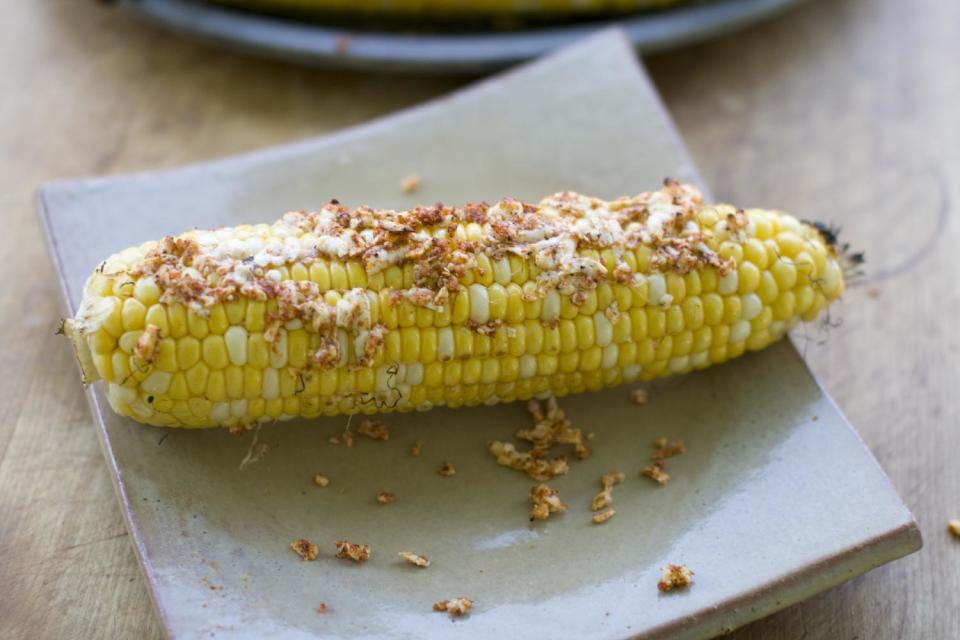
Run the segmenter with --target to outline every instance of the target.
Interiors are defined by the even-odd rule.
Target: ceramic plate
[[[571,508],[543,523],[527,523],[529,478],[495,464],[484,445],[529,424],[523,407],[512,405],[389,416],[390,441],[359,440],[352,449],[326,442],[348,424],[344,418],[263,426],[255,444],[269,447],[261,459],[240,469],[255,434],[235,437],[223,431],[178,431],[139,426],[110,412],[97,385],[89,391],[95,420],[146,579],[165,630],[175,638],[226,637],[555,638],[708,637],[772,612],[920,547],[916,524],[875,461],[788,342],[717,368],[657,383],[646,406],[631,405],[625,387],[562,400],[575,424],[595,433],[594,455],[554,482]],[[104,256],[129,245],[185,229],[263,220],[291,208],[313,207],[331,198],[378,206],[516,196],[532,199],[566,187],[606,197],[650,188],[666,176],[698,178],[626,39],[609,32],[551,57],[421,107],[328,137],[172,171],[52,184],[41,191],[42,213],[70,309],[77,305],[83,281]],[[655,436],[685,439],[690,451],[671,464],[674,480],[662,489],[637,476]],[[616,518],[601,526],[591,525],[589,503],[603,471],[624,470],[629,479],[615,491]],[[686,563],[697,572],[693,588],[665,596],[656,591],[659,568],[670,561]],[[373,560],[359,566],[332,557],[337,538],[372,544]],[[431,611],[432,602],[461,594],[475,599],[475,610],[459,621]],[[287,545],[302,536],[321,544],[321,557],[313,563],[300,562]],[[426,553],[434,563],[424,571],[403,564],[396,555],[401,549]],[[401,194],[399,180],[415,170],[423,176],[423,189],[412,195]],[[378,507],[373,496],[384,489],[396,493],[396,503]],[[457,475],[443,479],[435,471],[444,460],[456,465]],[[413,459],[407,449],[417,438],[425,441],[422,456]],[[320,471],[333,480],[321,490],[311,480]]]
[[[381,71],[409,71],[472,72],[487,71],[541,55],[610,25],[621,27],[637,48],[646,53],[665,50],[714,37],[761,21],[803,0],[718,0],[619,18],[569,25],[539,27],[497,32],[472,32],[460,33],[388,31],[326,25],[319,22],[298,21],[220,7],[194,0],[116,0],[119,6],[146,20],[189,36],[268,57],[302,63]]]

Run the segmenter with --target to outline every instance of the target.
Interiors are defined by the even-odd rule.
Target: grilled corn
[[[186,233],[130,248],[105,260],[87,281],[79,311],[63,324],[79,358],[85,382],[104,379],[109,404],[119,413],[149,425],[246,428],[254,423],[298,417],[451,407],[572,393],[703,368],[770,345],[801,320],[811,321],[844,291],[844,274],[832,235],[779,211],[704,204],[697,188],[667,180],[661,189],[609,202],[564,191],[533,205],[510,199],[455,208],[441,205],[398,211],[347,208],[334,200],[314,213],[291,212],[275,223]]]

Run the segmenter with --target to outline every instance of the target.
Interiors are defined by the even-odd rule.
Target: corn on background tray
[[[803,0],[716,0],[605,20],[522,28],[511,31],[467,30],[459,33],[410,29],[410,25],[401,29],[366,28],[360,23],[353,27],[319,21],[298,21],[222,7],[194,0],[114,0],[119,7],[139,17],[178,33],[260,56],[306,64],[396,72],[473,72],[486,71],[538,56],[575,41],[605,26],[612,25],[622,28],[636,47],[645,53],[677,47],[726,33],[770,17]]]
[[[171,431],[137,425],[110,413],[97,386],[88,391],[97,428],[158,614],[170,637],[197,638],[213,632],[239,638],[337,636],[492,638],[705,638],[757,618],[919,548],[917,526],[877,464],[788,342],[729,364],[657,384],[646,407],[631,405],[624,388],[566,398],[562,404],[577,425],[596,433],[595,454],[552,483],[571,508],[543,523],[527,524],[527,476],[495,465],[484,444],[491,439],[505,439],[528,421],[522,406],[510,405],[390,416],[390,442],[359,440],[353,449],[327,444],[327,437],[344,430],[344,418],[264,426],[258,440],[271,448],[261,460],[238,470],[252,442],[220,431]],[[268,219],[287,208],[309,207],[331,198],[380,206],[498,197],[507,194],[531,198],[566,187],[607,197],[648,187],[667,175],[697,181],[696,172],[623,36],[610,32],[549,58],[410,111],[323,138],[172,171],[52,184],[40,191],[41,211],[70,310],[78,301],[83,280],[107,253],[184,228]],[[637,476],[654,436],[684,438],[690,452],[671,461],[672,482],[662,489]],[[616,517],[602,526],[591,525],[589,503],[603,471],[627,471],[627,481],[615,490]],[[659,566],[685,561],[697,572],[692,589],[665,596],[655,590]],[[332,558],[333,539],[372,543],[374,558],[361,567]],[[455,622],[429,609],[436,600],[460,595],[475,598],[471,616]],[[311,564],[296,559],[287,544],[300,536],[319,542],[322,556]],[[430,555],[434,565],[424,571],[403,565],[395,553],[406,549]],[[402,195],[398,181],[414,170],[425,178],[421,192]],[[382,489],[397,493],[396,504],[378,507],[373,496]],[[445,460],[457,466],[456,476],[442,479],[435,470]],[[419,437],[427,441],[420,458],[410,458],[407,447]],[[327,490],[311,484],[317,471],[332,478]],[[325,616],[314,611],[321,600],[331,608]]]

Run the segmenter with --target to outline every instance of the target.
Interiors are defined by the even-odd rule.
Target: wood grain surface
[[[960,638],[960,541],[949,539],[945,521],[960,516],[960,330],[960,250],[960,229],[950,215],[960,194],[960,72],[960,4],[935,0],[817,0],[772,22],[708,44],[648,59],[648,64],[704,175],[718,196],[742,203],[778,206],[844,226],[844,237],[868,253],[868,274],[863,285],[851,290],[829,323],[798,337],[806,358],[867,442],[919,520],[927,545],[917,553],[732,634],[739,639]],[[5,4],[0,31],[0,205],[6,228],[0,236],[0,260],[6,265],[0,323],[9,329],[0,345],[0,636],[7,638],[159,638],[161,634],[130,545],[68,348],[54,333],[60,296],[33,206],[34,188],[51,179],[166,167],[321,134],[457,88],[466,78],[384,77],[295,68],[231,55],[173,38],[92,2],[15,0]]]

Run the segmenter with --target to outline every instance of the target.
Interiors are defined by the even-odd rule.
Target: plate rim
[[[487,72],[540,56],[609,27],[618,27],[624,31],[635,48],[646,55],[693,43],[749,26],[809,0],[715,0],[706,3],[599,21],[585,25],[567,25],[525,29],[512,32],[445,35],[392,33],[381,31],[364,31],[297,21],[187,0],[113,0],[119,8],[141,19],[195,39],[267,58],[315,66],[408,73],[476,73]]]

